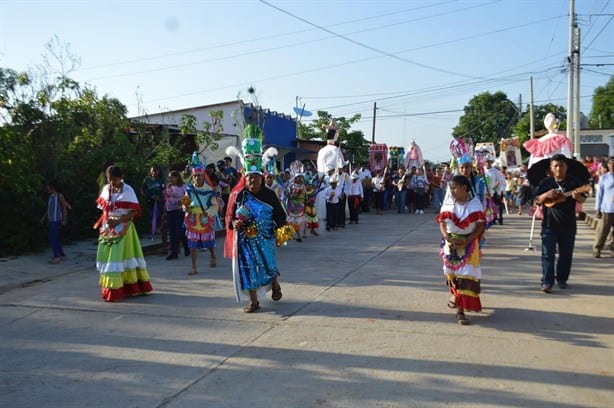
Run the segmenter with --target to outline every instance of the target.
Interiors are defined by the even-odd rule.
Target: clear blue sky
[[[100,95],[116,97],[127,106],[131,115],[179,109],[233,100],[250,85],[255,86],[261,106],[290,115],[298,99],[309,111],[325,110],[338,117],[362,114],[363,118],[356,126],[371,140],[373,102],[377,102],[376,142],[405,146],[414,138],[428,160],[447,160],[451,132],[469,99],[477,93],[503,91],[516,103],[521,93],[525,106],[529,99],[529,77],[533,75],[536,104],[551,102],[566,106],[567,76],[563,70],[568,51],[569,0],[534,0],[278,1],[164,1],[108,0],[56,1],[0,0],[0,66],[24,71],[42,63],[45,44],[57,36],[80,60],[80,67],[70,74],[73,79],[94,86]],[[614,64],[614,0],[576,0],[576,11],[582,34],[582,64]],[[614,72],[614,65],[604,66],[584,66],[581,78],[581,110],[588,115],[594,89],[605,84]]]

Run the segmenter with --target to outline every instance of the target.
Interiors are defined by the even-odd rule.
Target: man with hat
[[[329,182],[328,180],[329,185],[323,190],[322,194],[326,201],[326,231],[336,230],[338,209],[339,197],[341,196],[342,192],[338,185],[339,178],[338,174],[335,173],[330,176]]]

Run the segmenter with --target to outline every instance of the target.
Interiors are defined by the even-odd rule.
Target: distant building
[[[222,139],[218,141],[219,148],[214,151],[206,150],[203,153],[208,162],[214,162],[226,156],[225,149],[229,146],[234,146],[240,148],[241,140],[239,128],[236,123],[256,121],[263,131],[263,149],[272,146],[278,149],[277,161],[279,170],[287,168],[292,161],[296,159],[302,160],[301,156],[311,153],[297,147],[297,127],[296,120],[289,115],[271,111],[240,100],[226,102],[140,116],[131,118],[132,120],[147,124],[166,127],[170,130],[178,131],[182,115],[191,115],[195,117],[197,130],[203,130],[203,122],[210,122],[210,111],[223,111],[222,128]]]
[[[579,129],[580,143],[580,148],[579,157],[584,157],[588,155],[593,156],[598,156],[600,157],[604,155],[614,156],[614,129]],[[566,131],[561,131],[562,134],[566,134]]]

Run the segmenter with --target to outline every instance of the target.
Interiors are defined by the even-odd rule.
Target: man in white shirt
[[[362,184],[360,180],[360,176],[358,173],[354,172],[351,177],[350,183],[347,189],[347,193],[348,199],[350,224],[359,224],[359,214],[361,202],[364,197]]]
[[[360,178],[360,182],[363,187],[364,198],[362,202],[362,212],[369,212],[370,208],[369,206],[371,198],[373,191],[372,178],[372,174],[368,166],[368,163],[363,163],[362,167],[361,167],[359,176]]]
[[[339,201],[337,206],[336,227],[345,228],[346,214],[347,198],[348,194],[348,190],[350,183],[350,176],[348,173],[348,167],[346,162],[343,167],[338,168],[338,186],[341,192],[339,197]]]
[[[601,252],[608,236],[614,225],[614,156],[608,159],[608,172],[600,176],[598,186],[597,195],[595,203],[596,218],[600,220],[596,233],[593,248],[593,256],[597,258],[601,258]],[[612,251],[614,255],[614,250]]]
[[[484,168],[484,174],[486,182],[486,196],[491,198],[499,208],[498,221],[500,226],[503,224],[502,211],[504,193],[506,184],[506,180],[505,177],[500,170],[493,166],[494,158],[488,154],[485,167]]]
[[[338,176],[339,175],[335,174],[330,177],[329,181],[329,185],[324,189],[322,193],[326,201],[326,230],[328,231],[336,229],[336,218],[338,210],[339,197],[342,195],[341,190],[338,184]]]

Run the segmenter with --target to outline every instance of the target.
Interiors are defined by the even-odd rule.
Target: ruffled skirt
[[[117,239],[109,240],[100,237],[96,258],[96,267],[99,273],[99,281],[101,288],[101,297],[108,302],[121,300],[127,296],[148,295],[153,291],[139,239],[133,223],[130,222],[124,235]]]

